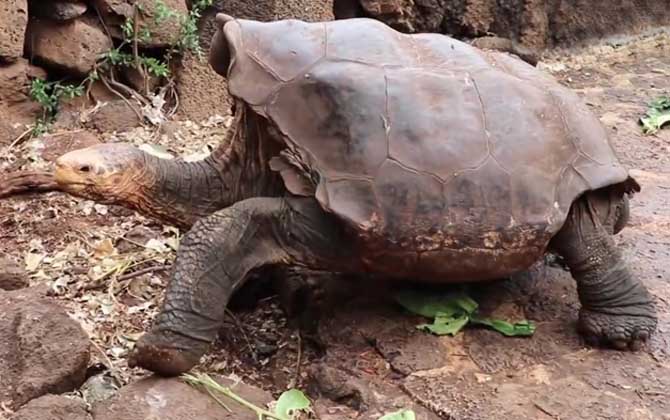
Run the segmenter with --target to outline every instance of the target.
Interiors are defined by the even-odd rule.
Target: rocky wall
[[[404,32],[439,32],[467,38],[473,38],[492,34],[517,41],[525,45],[539,50],[559,46],[571,46],[592,41],[609,36],[623,34],[636,34],[652,28],[670,25],[670,9],[666,1],[650,0],[431,0],[335,0],[335,13],[337,18],[364,16],[376,18]]]

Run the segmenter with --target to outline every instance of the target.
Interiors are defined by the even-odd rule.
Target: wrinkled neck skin
[[[189,162],[162,159],[146,154],[146,166],[152,173],[153,182],[139,189],[136,196],[131,201],[141,213],[187,230],[199,219],[247,198],[279,196],[283,194],[283,185],[277,173],[271,171],[267,162],[280,151],[280,145],[267,137],[263,119],[238,103],[238,112],[227,139],[209,156],[201,161]]]

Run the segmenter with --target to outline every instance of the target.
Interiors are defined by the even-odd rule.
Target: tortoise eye
[[[91,167],[88,165],[82,165],[79,169],[80,173],[81,172],[87,173],[91,171]]]

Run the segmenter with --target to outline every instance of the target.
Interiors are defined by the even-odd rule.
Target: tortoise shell
[[[279,132],[286,149],[271,162],[273,169],[280,171],[289,192],[302,195],[314,195],[325,210],[338,216],[363,239],[369,264],[387,264],[389,271],[427,270],[431,276],[430,260],[459,264],[446,274],[469,279],[509,273],[527,267],[544,252],[552,236],[561,228],[574,200],[586,191],[618,184],[624,186],[635,184],[615,155],[602,124],[576,95],[537,69],[510,55],[482,50],[440,34],[405,35],[371,18],[315,23],[289,20],[266,23],[232,18],[222,28],[232,56],[227,75],[230,93],[264,118]]]

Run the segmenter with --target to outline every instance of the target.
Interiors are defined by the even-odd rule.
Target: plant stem
[[[211,390],[214,390],[226,396],[241,405],[255,412],[258,416],[258,420],[263,420],[263,418],[278,420],[291,420],[259,407],[234,393],[229,387],[224,387],[214,380],[207,374],[200,374],[196,376],[188,374],[182,375],[182,379],[193,385],[199,385],[205,387],[208,392],[211,396]],[[215,398],[215,399],[226,408],[227,407]]]

